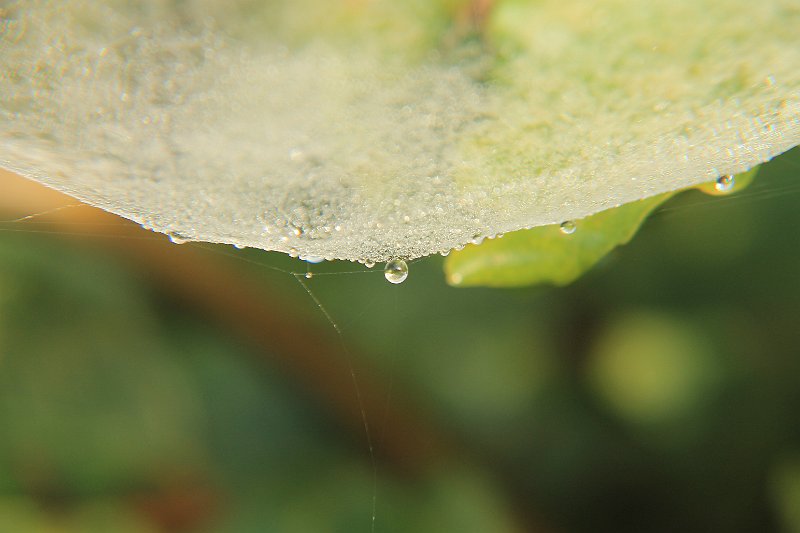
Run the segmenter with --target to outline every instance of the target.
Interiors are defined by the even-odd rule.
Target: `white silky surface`
[[[316,0],[266,2],[252,15],[252,2],[69,1],[0,2],[0,165],[177,239],[219,242],[308,256],[373,262],[427,255],[500,233],[578,218],[624,203],[746,170],[800,143],[800,7],[792,1],[654,0],[647,2],[539,1],[499,0],[484,28],[483,45],[448,53],[446,43],[426,54],[409,54],[407,44],[426,34],[419,17],[391,15],[388,28],[354,26],[353,47],[329,29],[316,38],[305,26],[295,37],[291,27]],[[382,39],[387,42],[372,48],[363,44]],[[351,10],[348,18],[373,15]]]

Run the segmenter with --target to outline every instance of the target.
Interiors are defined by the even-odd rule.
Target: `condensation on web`
[[[480,44],[450,48],[438,42],[429,53],[411,54],[401,47],[417,36],[422,17],[407,13],[384,30],[353,25],[355,44],[330,30],[318,38],[309,30],[335,3],[321,0],[254,2],[88,1],[83,0],[0,2],[0,165],[177,239],[219,242],[308,256],[369,262],[424,256],[499,233],[578,218],[634,200],[741,172],[800,143],[800,9],[791,1],[656,0],[635,6],[623,1],[497,1]],[[394,0],[377,0],[371,4],[403,11]],[[303,27],[305,13],[318,17]],[[407,10],[420,9],[421,2],[409,2]]]

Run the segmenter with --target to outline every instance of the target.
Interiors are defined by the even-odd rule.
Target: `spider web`
[[[741,172],[800,143],[800,13],[791,2],[656,1],[634,10],[627,2],[498,2],[484,30],[482,44],[432,45],[411,54],[406,48],[426,31],[416,14],[426,14],[417,2],[394,10],[379,29],[358,23],[382,14],[394,2],[378,1],[340,22],[352,35],[344,39],[332,30],[315,35],[306,28],[343,9],[337,2],[268,2],[259,10],[242,0],[224,8],[202,1],[179,3],[68,0],[0,3],[0,165],[179,240],[196,240],[275,250],[298,256],[370,262],[414,258],[454,248],[481,237],[583,217],[620,204]]]

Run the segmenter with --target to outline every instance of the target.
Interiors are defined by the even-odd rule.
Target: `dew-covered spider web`
[[[578,218],[631,201],[738,173],[800,144],[800,8],[791,0],[657,0],[646,3],[573,1],[468,0],[342,2],[318,1],[254,1],[0,1],[0,165],[177,239],[226,243],[312,257],[370,262],[410,259],[454,248],[480,237]]]

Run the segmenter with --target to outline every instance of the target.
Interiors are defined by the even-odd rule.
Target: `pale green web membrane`
[[[742,172],[800,143],[800,11],[793,2],[656,0],[640,6],[624,2],[497,1],[486,18],[469,24],[470,1],[408,2],[225,2],[0,2],[0,165],[182,241],[198,240],[275,250],[303,257],[378,262],[419,257],[511,230],[578,219],[620,204]]]

